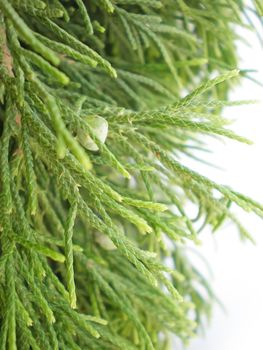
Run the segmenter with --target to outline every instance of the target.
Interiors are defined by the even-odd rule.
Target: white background
[[[263,222],[252,214],[248,214],[238,210],[239,218],[249,230],[257,242],[256,247],[249,243],[241,243],[236,230],[234,226],[228,225],[224,227],[213,236],[210,232],[204,232],[201,237],[203,242],[202,246],[197,249],[207,258],[214,275],[212,284],[217,294],[226,307],[227,314],[223,313],[219,307],[215,307],[211,325],[207,328],[206,335],[193,340],[188,350],[263,350]],[[195,165],[195,169],[220,183],[227,184],[239,191],[250,196],[263,203],[263,107],[262,102],[260,104],[228,108],[225,114],[236,120],[231,127],[237,133],[245,136],[254,141],[253,145],[249,146],[233,141],[225,140],[224,144],[213,141],[208,141],[209,148],[213,148],[213,155],[205,158],[224,168],[224,171],[201,165]],[[263,83],[263,49],[254,34],[242,30],[241,34],[250,43],[251,47],[239,46],[239,54],[241,58],[240,68],[257,69],[258,73],[252,75]],[[253,99],[262,100],[263,88],[244,78],[242,84],[232,93],[231,98],[235,100],[246,99]]]

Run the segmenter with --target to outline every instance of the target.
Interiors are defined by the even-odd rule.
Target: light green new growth
[[[231,210],[231,203],[263,217],[262,205],[226,186],[218,184],[182,164],[181,158],[187,156],[200,161],[195,152],[207,150],[199,135],[226,137],[240,142],[251,143],[245,137],[237,135],[228,127],[230,121],[221,117],[222,108],[254,101],[228,101],[228,92],[248,71],[239,72],[236,48],[238,26],[253,30],[250,18],[251,10],[243,0],[89,0],[0,0],[0,325],[0,350],[80,350],[84,349],[99,350],[172,350],[169,340],[173,334],[186,344],[197,332],[211,314],[211,305],[216,298],[207,281],[192,264],[185,247],[190,240],[199,245],[201,231],[208,224],[214,232],[227,220],[236,224],[242,238],[253,239]],[[108,126],[106,140],[99,137],[93,126],[96,119]],[[263,12],[262,0],[254,0],[253,14],[259,17]],[[189,202],[197,209],[195,219],[188,214]],[[96,148],[84,147],[87,138]]]

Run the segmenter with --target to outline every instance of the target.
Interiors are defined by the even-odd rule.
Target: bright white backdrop
[[[248,214],[238,210],[239,217],[255,238],[257,242],[256,247],[248,242],[244,244],[240,242],[235,227],[230,225],[226,226],[213,236],[207,231],[202,236],[203,244],[199,249],[208,261],[214,274],[213,281],[213,286],[217,294],[224,304],[227,311],[226,315],[217,307],[215,308],[213,318],[205,336],[192,341],[189,350],[263,350],[263,222],[252,214]],[[214,153],[206,159],[223,167],[223,171],[202,165],[195,165],[195,169],[209,177],[221,183],[227,184],[237,190],[246,194],[263,203],[263,106],[262,101],[260,104],[231,108],[226,111],[226,115],[232,117],[237,121],[231,126],[238,134],[243,135],[254,141],[252,146],[243,145],[234,141],[225,141],[224,144],[209,140],[209,147],[213,149]],[[257,69],[259,73],[253,74],[259,81],[263,82],[263,50],[254,34],[242,30],[241,34],[250,44],[250,48],[240,45],[239,52],[242,61],[240,67],[246,69]],[[263,100],[263,88],[244,78],[242,84],[233,92],[231,98],[236,100],[245,99],[252,99]]]

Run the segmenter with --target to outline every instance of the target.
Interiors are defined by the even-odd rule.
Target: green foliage
[[[192,265],[184,247],[189,240],[199,243],[199,233],[206,224],[216,231],[226,219],[234,222],[245,239],[251,237],[229,208],[232,202],[263,217],[263,206],[228,187],[216,183],[181,164],[180,157],[185,155],[195,158],[195,150],[205,150],[199,134],[219,135],[242,142],[250,142],[227,128],[229,122],[220,116],[222,107],[245,103],[251,101],[227,101],[228,91],[238,80],[238,63],[236,51],[236,26],[250,27],[242,19],[248,10],[242,0],[176,0],[100,0],[96,1],[24,0],[0,0],[0,107],[1,145],[0,162],[0,326],[0,349],[20,350],[57,349],[131,349],[168,349],[170,333],[174,334],[186,343],[210,315],[211,304],[215,297],[204,277]],[[99,137],[94,122],[96,118],[109,127],[106,142]],[[196,218],[191,218],[186,211],[190,201],[199,212]],[[85,134],[97,146],[98,152],[84,145]],[[263,8],[260,0],[255,0],[255,9],[260,16]]]

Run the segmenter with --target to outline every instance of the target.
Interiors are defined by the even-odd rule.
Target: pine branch
[[[228,138],[250,144],[246,138],[238,135],[228,128],[229,121],[221,116],[222,108],[254,101],[228,101],[228,91],[240,80],[236,50],[236,25],[249,26],[243,17],[247,9],[244,1],[206,0],[193,1],[119,0],[82,1],[0,0],[0,190],[0,349],[106,349],[167,349],[170,334],[176,335],[186,344],[210,316],[212,303],[217,300],[207,281],[193,265],[186,250],[189,239],[199,245],[201,230],[207,225],[216,232],[227,219],[235,224],[242,238],[254,240],[231,210],[231,203],[263,217],[263,205],[184,166],[180,157],[187,155],[197,160],[196,151],[208,151],[200,136],[206,134]],[[192,219],[187,211],[189,201],[195,206],[198,214]],[[260,1],[254,1],[258,16],[263,14]]]

